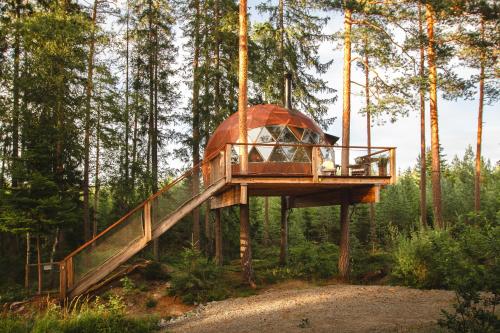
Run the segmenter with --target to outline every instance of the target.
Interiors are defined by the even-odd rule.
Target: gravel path
[[[269,332],[277,333],[300,332],[412,332],[420,329],[432,327],[440,316],[440,309],[450,307],[454,297],[453,292],[438,290],[418,290],[400,287],[379,286],[331,285],[322,287],[310,287],[298,290],[269,290],[259,295],[243,298],[230,299],[198,307],[192,312],[169,323],[167,328],[169,332],[233,332],[237,333],[256,332],[260,333]]]

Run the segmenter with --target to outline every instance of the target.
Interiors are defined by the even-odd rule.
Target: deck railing
[[[396,181],[395,147],[375,147],[318,145],[279,143],[265,144],[249,144],[231,143],[226,147],[226,158],[231,159],[226,163],[231,165],[230,171],[234,175],[264,175],[276,176],[297,175],[317,177],[389,177],[392,183]],[[242,156],[247,156],[246,162],[242,160]],[[243,164],[247,164],[245,169],[241,169]],[[246,149],[246,154],[241,153]]]

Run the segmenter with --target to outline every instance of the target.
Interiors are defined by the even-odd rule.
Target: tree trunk
[[[481,207],[480,202],[481,174],[481,151],[482,137],[483,115],[484,93],[484,87],[485,57],[484,52],[482,52],[480,62],[479,90],[479,105],[478,112],[477,135],[476,157],[475,160],[475,175],[474,198],[474,205],[476,213],[479,213]],[[484,23],[484,19],[482,15],[480,21],[480,27],[481,39],[483,42],[485,32]]]
[[[420,219],[422,228],[427,228],[427,214],[426,191],[426,149],[425,126],[425,86],[424,82],[425,58],[423,29],[422,6],[422,1],[420,0],[418,3],[419,27],[419,41],[420,57],[419,72],[420,82],[419,86],[420,104]]]
[[[200,49],[200,21],[201,13],[200,2],[199,0],[195,0],[195,11],[194,44],[193,69],[193,84],[192,107],[192,114],[193,118],[192,123],[192,129],[193,133],[192,142],[193,175],[192,184],[192,194],[195,195],[199,193],[199,178],[200,148],[200,107],[199,98],[200,82],[199,71]],[[200,248],[200,212],[198,207],[193,210],[193,242],[195,247],[199,250]]]
[[[365,33],[364,40],[364,51],[365,73],[365,93],[366,113],[367,145],[367,153],[370,157],[371,151],[371,112],[370,89],[370,85],[369,74],[370,66],[368,52],[368,39]],[[372,253],[375,253],[376,239],[375,210],[374,203],[369,203],[369,214],[370,236],[370,240],[372,248]],[[371,166],[370,164],[367,170],[369,176],[371,173]]]
[[[139,94],[138,90],[135,86],[134,89],[134,121],[132,149],[132,160],[131,177],[131,181],[132,189],[135,190],[136,174],[137,154],[138,130],[138,120],[139,114],[138,116],[139,103],[138,94]],[[138,80],[140,73],[139,69],[139,65],[137,65],[135,79],[133,80]],[[135,191],[131,192],[135,195]]]
[[[270,245],[269,226],[269,197],[265,197],[264,200],[264,228],[263,232],[264,240],[264,244],[265,246],[269,246]]]
[[[216,263],[221,266],[223,263],[222,242],[222,237],[221,216],[221,209],[216,209],[215,212],[215,255]]]
[[[247,0],[240,0],[239,10],[239,85],[238,106],[239,128],[239,143],[247,144],[248,133],[247,132],[247,86],[248,64],[248,50],[247,39],[248,29],[247,6]],[[240,252],[243,277],[244,281],[248,283],[251,287],[255,287],[252,264],[252,259],[250,238],[249,215],[249,208],[247,203],[240,206]],[[248,153],[246,144],[240,147],[240,164],[242,173],[246,173],[248,164]]]
[[[439,145],[439,132],[438,121],[437,98],[437,75],[434,33],[434,25],[435,21],[434,10],[431,4],[427,3],[426,6],[426,14],[428,37],[428,56],[429,78],[430,106],[431,132],[431,144],[432,166],[432,174],[433,204],[435,223],[436,228],[443,228],[442,207],[441,185],[440,183],[441,179]]]
[[[125,193],[128,194],[130,189],[129,184],[129,138],[130,134],[129,123],[129,18],[130,12],[129,5],[129,1],[127,0],[126,33],[126,57],[125,80],[125,138],[124,143],[125,147],[125,189],[126,189]]]
[[[19,138],[19,107],[20,103],[19,92],[19,79],[20,57],[20,40],[21,38],[19,29],[16,25],[14,40],[14,57],[13,80],[13,103],[12,126],[12,187],[15,188],[18,186],[18,176]],[[16,0],[16,20],[18,24],[20,24],[21,14],[21,0]]]
[[[38,284],[37,293],[40,294],[41,294],[42,290],[42,276],[41,257],[40,238],[40,237],[38,234],[36,239],[37,257],[37,278]]]
[[[350,143],[350,104],[351,82],[351,29],[352,23],[351,18],[352,14],[351,9],[347,8],[345,10],[344,29],[344,59],[343,82],[343,111],[342,144],[344,147],[342,149],[341,172],[343,176],[349,176],[349,151],[348,147]],[[340,277],[347,280],[349,272],[349,223],[348,216],[349,204],[346,199],[341,205],[340,225],[341,229],[340,238],[340,246],[339,261],[338,265]]]
[[[25,288],[28,289],[29,287],[30,267],[31,247],[30,234],[28,231],[26,234],[26,248],[25,267]]]
[[[85,106],[85,123],[84,146],[84,166],[83,197],[83,220],[84,238],[86,241],[90,239],[90,217],[89,194],[89,184],[90,162],[90,152],[91,118],[91,104],[93,89],[94,51],[95,53],[95,34],[98,0],[95,0],[94,3],[92,12],[91,33],[89,44],[88,67],[86,88],[85,95],[86,93]]]
[[[279,263],[283,266],[287,264],[288,254],[288,214],[287,199],[284,195],[281,198],[281,214],[280,235],[281,239],[280,244],[280,254]]]
[[[100,109],[98,106],[97,113],[96,139],[96,149],[95,172],[95,183],[94,204],[93,215],[92,236],[93,238],[97,235],[98,215],[99,202],[100,188],[99,174],[100,170]]]
[[[278,50],[279,64],[279,71],[278,76],[279,74],[280,99],[284,107],[286,105],[285,94],[285,72],[284,49],[284,0],[279,0],[278,9],[279,38]]]

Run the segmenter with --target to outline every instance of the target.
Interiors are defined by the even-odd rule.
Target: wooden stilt
[[[280,233],[281,237],[280,248],[280,265],[286,265],[287,261],[288,253],[288,204],[286,196],[281,196],[281,222]]]
[[[216,209],[215,212],[215,255],[216,263],[221,266],[223,264],[222,243],[222,237],[221,216],[221,209]]]
[[[340,221],[340,249],[338,265],[339,273],[342,280],[348,280],[349,274],[349,218],[348,214],[349,210],[349,204],[347,201],[341,204]]]
[[[243,280],[247,283],[253,288],[255,287],[254,276],[252,265],[252,258],[250,238],[249,213],[249,204],[241,204],[240,207],[240,254]]]

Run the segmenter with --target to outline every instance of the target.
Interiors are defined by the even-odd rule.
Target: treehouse
[[[168,184],[100,233],[55,264],[38,264],[37,292],[59,292],[60,297],[72,297],[91,292],[116,275],[117,268],[166,232],[189,214],[199,214],[199,207],[207,201],[215,216],[215,231],[216,260],[222,261],[221,209],[233,205],[240,205],[240,218],[248,227],[248,196],[280,196],[282,205],[281,234],[281,258],[287,247],[287,210],[295,208],[343,204],[369,203],[378,201],[380,187],[395,182],[395,148],[383,147],[340,146],[336,144],[338,138],[323,132],[316,122],[300,112],[293,110],[288,96],[286,107],[275,105],[256,105],[247,109],[247,140],[239,140],[239,120],[237,112],[220,124],[207,143],[203,161]],[[287,81],[286,93],[289,97],[291,82]],[[243,245],[250,244],[243,238]],[[60,274],[52,274],[58,270]]]
[[[247,122],[248,134],[246,143],[242,143],[238,138],[238,112],[234,114],[220,124],[208,141],[204,156],[203,175],[205,183],[209,184],[216,181],[224,174],[226,179],[226,185],[211,198],[211,208],[215,209],[238,204],[246,204],[248,196],[286,196],[288,208],[334,205],[346,201],[350,204],[377,202],[380,186],[392,183],[395,177],[395,161],[394,148],[381,147],[361,147],[357,146],[345,147],[336,145],[338,137],[324,133],[315,121],[298,111],[276,105],[257,105],[247,108]]]

